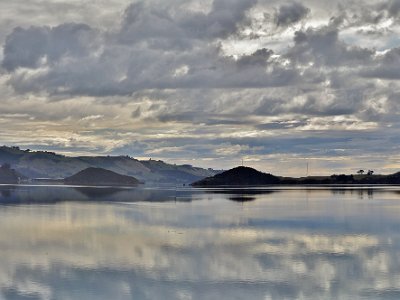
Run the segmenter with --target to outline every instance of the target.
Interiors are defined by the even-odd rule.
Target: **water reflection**
[[[81,201],[86,202],[140,202],[144,201],[149,202],[167,202],[171,201],[178,202],[185,202],[195,200],[195,193],[186,190],[166,189],[135,188],[111,187],[91,187],[79,186],[75,187],[63,186],[29,186],[25,185],[14,186],[0,185],[0,204],[53,204],[63,202],[73,201],[77,202]]]
[[[119,190],[99,195],[99,191],[54,187],[47,190],[17,187],[1,190],[0,223],[0,299],[244,299],[398,299],[400,295],[400,196],[396,190],[373,190],[374,199],[360,198],[357,192],[336,193],[329,190],[281,190],[275,193],[246,194],[243,190],[237,193],[174,191]],[[228,199],[243,196],[256,198],[244,206]],[[156,196],[157,201],[144,201],[162,193],[167,201],[162,201],[162,196]],[[46,199],[45,203],[38,201],[42,193]],[[190,201],[174,202],[181,197]],[[13,199],[19,205],[9,205]],[[95,201],[91,197],[108,200]],[[57,201],[51,202],[51,197],[57,197]],[[114,196],[118,201],[110,202]]]
[[[371,188],[349,188],[345,189],[341,188],[335,188],[337,189],[332,189],[331,191],[333,194],[346,195],[346,193],[349,193],[353,195],[356,194],[360,200],[365,198],[368,199],[373,199],[375,190],[377,189]],[[389,192],[393,193],[393,191],[389,190],[388,191],[384,190],[376,190],[381,193],[384,192]]]
[[[229,200],[237,202],[248,202],[255,201],[256,199],[256,197],[247,195],[248,194],[241,194],[239,195],[231,196],[230,195]]]

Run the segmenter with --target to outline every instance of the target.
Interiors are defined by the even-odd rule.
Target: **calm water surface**
[[[148,188],[127,189],[19,186],[0,186],[0,299],[260,299],[400,299],[400,189],[395,187],[352,189],[267,189],[233,190],[152,189]]]

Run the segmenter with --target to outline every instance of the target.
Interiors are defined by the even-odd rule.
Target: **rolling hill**
[[[240,166],[216,175],[212,177],[208,177],[199,181],[193,183],[192,186],[205,186],[203,187],[212,186],[252,186],[261,185],[278,184],[280,181],[279,177],[269,174],[263,173],[252,168]]]
[[[84,156],[70,157],[54,153],[55,152],[39,151],[23,150],[18,147],[12,147],[2,146],[0,149],[0,164],[8,163],[18,172],[30,178],[40,178],[59,179],[69,177],[84,169],[91,167],[107,169],[122,175],[132,176],[147,183],[164,184],[183,184],[192,182],[206,177],[215,175],[219,171],[194,167],[190,165],[174,165],[158,160],[147,160],[141,161],[128,156]]]
[[[63,180],[65,184],[91,185],[95,185],[120,186],[134,186],[140,184],[140,181],[133,177],[132,176],[122,175],[106,169],[100,168],[89,167]]]

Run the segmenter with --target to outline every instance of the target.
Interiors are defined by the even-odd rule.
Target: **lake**
[[[49,186],[4,186],[0,187],[0,299],[261,299],[400,299],[400,187],[290,188],[210,189],[195,190],[188,188],[104,188]]]

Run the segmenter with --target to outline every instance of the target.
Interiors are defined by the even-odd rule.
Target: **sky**
[[[0,102],[0,144],[15,145],[25,148],[55,151],[68,155],[128,155],[141,159],[161,159],[171,163],[189,163],[197,166],[227,169],[242,164],[280,175],[305,175],[308,163],[310,175],[341,173],[354,173],[360,169],[373,169],[377,174],[400,171],[399,102],[400,88],[400,0],[364,1],[310,0],[304,1],[244,0],[146,0],[142,1],[104,0],[0,0]]]

